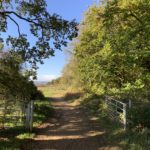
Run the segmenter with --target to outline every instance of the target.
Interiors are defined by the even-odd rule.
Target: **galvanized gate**
[[[122,125],[123,123],[124,129],[126,129],[127,123],[127,104],[117,100],[110,98],[107,97],[105,101],[106,103],[108,115],[113,119],[119,121]]]

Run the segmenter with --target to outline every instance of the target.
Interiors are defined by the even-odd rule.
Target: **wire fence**
[[[0,103],[0,128],[6,128],[21,127],[28,128],[26,129],[32,130],[33,114],[33,101],[26,103],[19,101],[1,100]]]

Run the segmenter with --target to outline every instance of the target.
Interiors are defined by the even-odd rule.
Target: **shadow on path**
[[[99,123],[93,120],[88,120],[80,108],[71,106],[68,102],[64,101],[63,98],[54,98],[52,101],[52,105],[53,105],[55,109],[55,113],[54,117],[48,120],[38,128],[38,133],[36,137],[32,140],[27,143],[22,149],[27,150],[100,150],[104,149],[106,143],[104,139],[105,134],[106,134],[104,130],[101,129]]]

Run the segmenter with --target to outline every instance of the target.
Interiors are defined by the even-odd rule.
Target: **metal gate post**
[[[123,120],[124,118],[123,122],[124,126],[124,130],[126,130],[127,120],[127,112],[126,107],[127,109],[126,104],[123,104],[123,116],[124,116]]]

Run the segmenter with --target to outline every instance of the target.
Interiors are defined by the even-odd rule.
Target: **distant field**
[[[65,89],[63,87],[59,86],[38,86],[38,89],[43,92],[44,96],[46,97],[50,97],[62,94],[63,92],[64,94]]]

